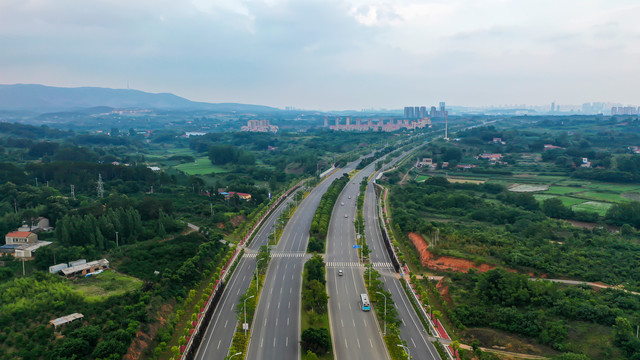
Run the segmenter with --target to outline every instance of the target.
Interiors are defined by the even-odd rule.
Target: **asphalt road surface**
[[[329,312],[334,355],[337,360],[362,359],[390,359],[378,324],[373,311],[363,311],[360,302],[360,294],[367,294],[363,278],[364,270],[358,262],[358,251],[352,247],[356,244],[356,238],[354,224],[356,213],[356,201],[359,191],[360,182],[373,172],[373,163],[361,171],[353,178],[340,195],[336,203],[329,226],[327,252],[325,259],[327,266],[327,287],[329,298]],[[343,276],[338,276],[338,270],[343,270]]]
[[[272,252],[272,257],[256,312],[247,354],[247,359],[268,360],[276,359],[281,360],[296,360],[301,357],[300,340],[300,301],[303,265],[306,260],[306,250],[311,222],[321,198],[333,180],[354,169],[357,164],[353,163],[334,173],[313,189],[309,195],[301,202],[297,210],[287,224],[276,248]]]
[[[235,311],[236,305],[240,296],[250,284],[252,278],[256,267],[255,257],[245,254],[238,264],[228,283],[220,300],[214,312],[211,320],[195,357],[196,360],[224,359],[228,352],[237,323]],[[256,252],[261,245],[267,244],[269,235],[280,213],[291,200],[289,198],[280,205],[269,217],[258,231],[252,242],[249,246],[249,252]]]

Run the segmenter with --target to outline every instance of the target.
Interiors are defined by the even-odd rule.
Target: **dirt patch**
[[[597,226],[602,226],[599,224],[595,223],[585,222],[573,220],[565,220],[574,226],[580,228],[592,229],[596,227]],[[610,225],[606,225],[607,229],[610,233],[615,233],[619,231],[620,229],[619,227]]]
[[[440,293],[441,297],[448,303],[451,304],[452,302],[449,292],[449,286],[444,284],[443,280],[439,281],[436,287]]]
[[[234,227],[236,227],[242,223],[245,219],[245,217],[240,215],[233,217],[230,221]]]
[[[167,316],[171,315],[173,308],[170,304],[163,304],[156,316],[156,321],[149,324],[149,330],[147,333],[140,331],[138,331],[133,341],[123,359],[126,360],[135,360],[142,359],[145,351],[153,342],[153,338],[157,335],[159,329],[165,325]]]
[[[511,184],[513,185],[509,186],[508,190],[514,192],[534,192],[545,191],[549,190],[549,185],[545,185],[523,184]]]
[[[413,233],[409,233],[408,235],[416,247],[420,255],[421,264],[424,266],[436,270],[447,271],[468,272],[471,268],[476,269],[481,272],[485,272],[493,269],[496,267],[494,266],[486,264],[475,265],[473,261],[447,256],[443,256],[436,259],[434,255],[428,250],[428,246],[425,240],[419,234]]]
[[[625,193],[621,194],[622,197],[626,199],[636,201],[640,201],[640,193],[634,192],[628,192],[630,193]]]
[[[471,343],[474,340],[478,340],[482,347],[497,349],[512,352],[522,353],[536,355],[554,355],[558,353],[550,348],[545,346],[531,343],[525,338],[497,330],[485,328],[470,328],[465,330],[463,334],[465,342]]]
[[[479,184],[483,184],[487,181],[485,180],[478,180],[459,178],[454,178],[448,177],[447,180],[451,183],[468,183]]]

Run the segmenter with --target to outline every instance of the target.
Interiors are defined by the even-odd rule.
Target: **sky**
[[[151,92],[169,92],[195,101],[244,103],[323,110],[383,108],[396,109],[405,106],[432,106],[443,100],[452,105],[474,106],[512,104],[578,104],[600,100],[640,106],[640,3],[636,0],[343,0],[1,0],[0,5],[0,84],[29,83],[68,87],[91,86],[135,89]]]

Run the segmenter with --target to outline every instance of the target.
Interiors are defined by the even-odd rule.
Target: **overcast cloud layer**
[[[236,102],[319,109],[399,108],[406,105],[432,105],[439,101],[461,105],[569,103],[578,104],[589,101],[611,101],[638,105],[640,101],[640,5],[637,0],[453,0],[431,1],[399,0],[296,0],[4,0],[0,4],[0,83],[39,83],[55,86],[93,86],[125,88],[128,80],[132,88],[153,92],[169,92],[194,100],[212,102]]]

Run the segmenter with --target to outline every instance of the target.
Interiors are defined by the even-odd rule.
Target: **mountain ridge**
[[[235,103],[215,103],[197,102],[169,93],[152,93],[131,89],[117,89],[98,87],[56,87],[38,84],[0,84],[0,110],[9,111],[31,111],[39,113],[74,111],[98,107],[151,109],[164,110],[205,110],[225,112],[239,111],[244,112],[274,112],[280,110],[273,107],[259,105]]]

